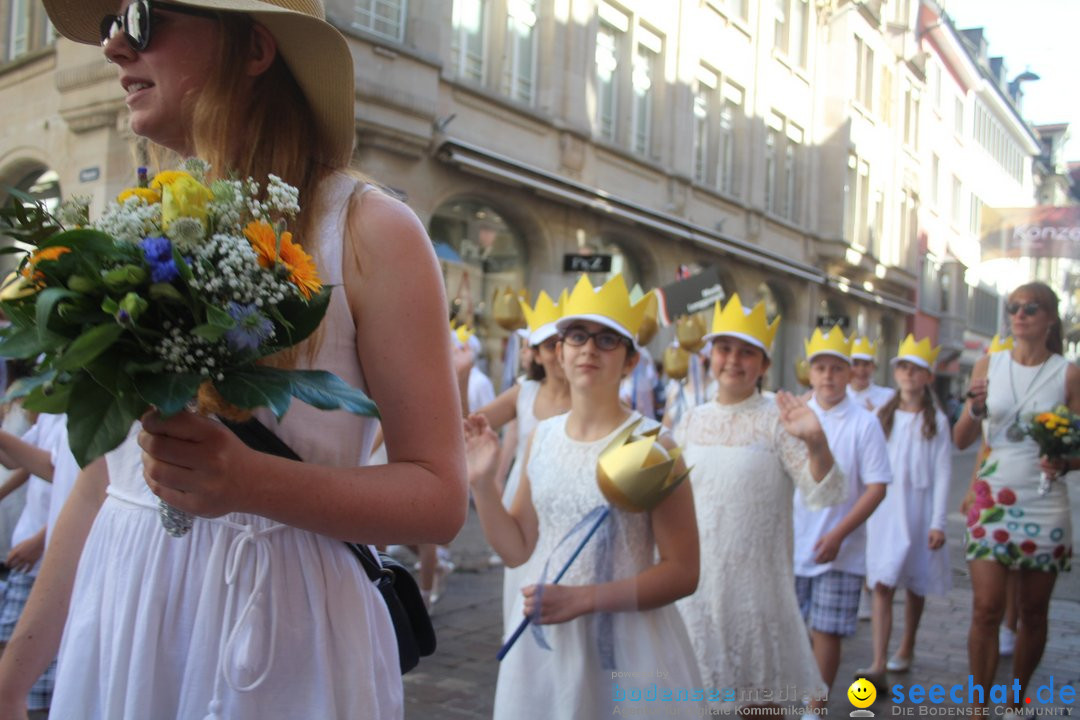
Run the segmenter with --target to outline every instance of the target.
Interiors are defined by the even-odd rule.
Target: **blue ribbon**
[[[535,610],[533,614],[524,618],[514,632],[497,653],[496,658],[501,661],[530,624],[533,624],[533,634],[536,641],[542,648],[551,649],[544,636],[539,621],[539,615],[542,604],[542,587],[546,584],[558,584],[585,546],[611,513],[610,506],[596,506],[567,532],[552,551],[545,563],[539,580],[537,584],[539,593]],[[546,583],[549,567],[556,554],[563,545],[587,529],[574,551],[551,582]],[[609,531],[605,536],[603,545],[596,561],[598,566],[606,567],[608,576],[612,571],[612,548],[614,533]]]

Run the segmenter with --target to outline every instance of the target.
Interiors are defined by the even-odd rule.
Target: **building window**
[[[774,48],[782,53],[791,61],[799,67],[805,68],[807,64],[807,33],[809,26],[809,9],[808,0],[774,0]]]
[[[744,94],[742,89],[728,82],[722,82],[718,74],[707,66],[700,66],[697,75],[693,109],[694,119],[694,181],[714,188],[726,194],[734,195],[736,191],[736,138],[741,115],[740,110]]]
[[[940,162],[939,158],[936,154],[932,154],[931,159],[931,176],[930,180],[931,186],[931,206],[935,209],[940,208]]]
[[[516,100],[529,104],[533,104],[536,80],[536,59],[537,45],[535,37],[537,20],[536,7],[536,0],[509,0],[507,7],[507,62],[505,66],[504,86],[506,94]]]
[[[928,83],[928,87],[934,109],[940,113],[942,109],[942,82],[941,67],[935,61],[930,61],[927,68]]]
[[[12,60],[26,54],[31,50],[30,45],[32,18],[31,0],[11,0],[9,10],[6,60]]]
[[[749,0],[707,0],[709,5],[727,15],[732,15],[744,21],[748,20],[749,14]]]
[[[969,229],[971,234],[976,237],[981,237],[981,228],[983,203],[978,196],[972,193],[970,197],[970,206]]]
[[[620,60],[627,30],[629,29],[629,18],[622,12],[602,2],[599,7],[600,21],[597,33],[595,57],[597,92],[597,127],[600,135],[604,140],[615,141],[617,133],[618,89]]]
[[[892,71],[887,65],[883,65],[881,69],[881,82],[879,90],[879,115],[883,122],[888,126],[892,126],[893,112],[892,83]]]
[[[773,127],[768,127],[766,131],[765,147],[764,198],[764,208],[770,212],[776,212],[776,167],[778,147],[780,143],[780,131]]]
[[[965,109],[963,97],[957,96],[954,101],[954,132],[959,137],[963,137],[965,132]]]
[[[952,225],[956,228],[962,228],[962,185],[960,179],[953,175],[952,178],[952,189],[951,196],[952,202],[951,211]]]
[[[909,83],[905,83],[904,100],[904,141],[906,145],[914,150],[918,150],[920,103],[920,91]]]
[[[909,24],[910,10],[910,0],[893,0],[893,22],[906,28]]]
[[[730,195],[736,195],[736,164],[735,157],[736,135],[736,124],[739,120],[739,108],[741,107],[743,94],[741,90],[729,84],[725,84],[722,105],[719,117],[719,132],[717,172],[717,184],[720,190]]]
[[[855,36],[855,66],[856,70],[854,99],[869,111],[873,106],[873,91],[874,57],[873,49],[859,36]]]
[[[909,188],[905,188],[901,194],[900,215],[900,233],[899,262],[900,266],[906,269],[913,269],[914,265],[915,251],[917,244],[918,222],[918,195]]]
[[[766,119],[765,180],[765,209],[777,216],[793,222],[797,220],[800,206],[799,195],[800,186],[799,179],[804,134],[803,129],[776,113],[770,113]]]
[[[869,219],[876,221],[876,216],[870,215],[869,203],[870,199],[869,164],[852,153],[849,157],[847,176],[845,187],[845,233],[847,241],[866,250],[872,233],[868,224]]]
[[[352,27],[395,42],[401,42],[404,38],[406,11],[407,0],[354,0],[354,15],[352,23]]]
[[[693,111],[694,119],[694,178],[696,182],[704,184],[708,182],[707,172],[710,153],[709,140],[708,107],[708,95],[700,90],[695,94]]]
[[[637,30],[638,43],[632,66],[632,148],[635,153],[642,155],[649,155],[651,143],[653,101],[654,97],[653,78],[659,75],[657,71],[662,45],[660,37],[640,26]]]
[[[486,62],[486,46],[487,0],[455,0],[453,7],[452,22],[453,30],[451,47],[452,63],[458,77],[477,83],[483,83],[485,78]]]

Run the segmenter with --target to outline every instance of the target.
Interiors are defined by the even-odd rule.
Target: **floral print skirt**
[[[965,542],[967,560],[993,559],[1010,568],[1030,569],[1055,573],[1070,570],[1072,553],[1072,536],[1069,500],[1065,482],[1060,479],[1052,483],[1050,492],[1044,496],[1038,495],[1039,473],[1031,458],[1014,453],[992,453],[980,466],[974,487],[975,501],[968,512]]]

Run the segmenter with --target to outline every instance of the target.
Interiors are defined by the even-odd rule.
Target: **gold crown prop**
[[[854,340],[851,351],[851,355],[852,359],[856,359],[872,361],[876,359],[878,344],[877,342],[873,342],[866,336],[861,336]]]
[[[515,292],[510,286],[504,289],[495,289],[492,305],[492,317],[499,326],[508,331],[513,331],[526,326],[526,319],[520,299],[528,296],[524,290]]]
[[[627,427],[616,436],[600,455],[597,468],[597,480],[600,490],[609,503],[624,511],[637,513],[651,511],[684,480],[689,476],[690,470],[676,476],[673,468],[682,452],[677,448],[668,450],[656,440],[659,427],[641,435],[633,435],[642,420],[638,420]]]
[[[932,347],[928,337],[916,342],[912,334],[908,334],[906,338],[900,344],[897,355],[890,363],[895,364],[901,361],[911,362],[926,369],[932,369],[942,347]]]
[[[637,334],[637,341],[639,345],[647,345],[655,336],[658,330],[659,304],[655,292],[643,293],[639,285],[635,285],[630,294],[631,302],[636,303],[643,300],[645,304],[645,310],[640,327]]]
[[[631,303],[625,282],[621,274],[616,274],[602,286],[594,289],[586,275],[582,274],[563,305],[563,315],[557,325],[560,330],[566,329],[573,320],[586,320],[599,323],[617,331],[631,339],[635,339],[641,326],[651,292],[636,303]]]
[[[675,380],[681,380],[685,378],[689,371],[690,356],[684,349],[677,345],[673,344],[666,347],[663,353],[663,369],[666,376]]]
[[[804,341],[807,361],[812,361],[816,355],[827,354],[835,356],[850,362],[852,340],[844,335],[843,330],[838,326],[834,326],[823,334],[820,328],[816,328],[809,340]]]
[[[719,299],[715,304],[711,332],[704,337],[705,342],[720,336],[731,336],[745,341],[763,350],[767,356],[771,354],[771,348],[780,320],[779,316],[769,323],[766,316],[764,302],[758,302],[751,310],[743,306],[737,293],[734,293],[722,309]]]
[[[676,337],[681,347],[691,353],[697,353],[704,345],[707,330],[704,319],[699,315],[695,314],[681,317],[676,321]]]
[[[1013,336],[1008,336],[1002,340],[998,334],[995,334],[992,339],[986,354],[992,354],[1013,349]]]

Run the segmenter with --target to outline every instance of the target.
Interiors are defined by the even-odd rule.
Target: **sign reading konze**
[[[1028,257],[1056,257],[1080,259],[1080,206],[1037,206],[1026,208],[982,208],[982,260]]]

